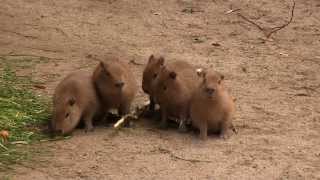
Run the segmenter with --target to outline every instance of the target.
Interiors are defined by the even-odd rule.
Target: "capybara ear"
[[[101,61],[100,60],[99,65],[104,68],[104,63],[105,62]]]
[[[165,60],[163,56],[159,56],[161,57],[159,58],[158,62],[160,65],[164,65]]]
[[[152,55],[154,54],[150,55],[148,62],[150,63],[151,62],[154,60],[154,55]]]
[[[224,75],[218,72],[218,75],[220,78],[218,82],[220,85],[221,83],[224,79]]]
[[[220,75],[221,80],[224,80],[224,76],[225,75],[221,74]]]
[[[108,66],[105,62],[101,61],[100,60],[100,64],[99,64],[102,71],[103,72],[107,75],[109,75],[108,69],[107,71]]]
[[[101,60],[99,64],[102,70],[106,70],[106,64],[102,61]]]
[[[199,77],[203,77],[203,79],[206,75],[206,71],[202,68],[197,68],[199,69],[196,69],[197,74]]]
[[[72,98],[71,99],[70,98],[68,102],[70,106],[73,106],[75,104],[75,100],[76,99]]]
[[[177,74],[173,71],[172,72],[171,71],[169,75],[171,79],[176,79]]]

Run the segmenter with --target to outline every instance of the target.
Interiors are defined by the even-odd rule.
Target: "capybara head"
[[[200,86],[203,93],[205,97],[213,99],[216,97],[217,97],[217,93],[219,92],[221,88],[221,84],[224,79],[224,75],[214,71],[210,71],[206,72],[207,71],[203,71],[198,73],[202,78],[203,79],[201,84]]]
[[[71,131],[75,129],[78,124],[80,120],[80,111],[78,107],[74,98],[71,98],[67,100],[61,100],[60,102],[56,102],[53,104],[59,104],[54,107],[53,118],[51,122],[51,126],[52,130],[54,133],[63,134],[67,134],[71,133]]]
[[[175,89],[179,88],[178,78],[178,74],[173,70],[168,69],[167,67],[163,66],[160,71],[159,75],[156,80],[156,83],[155,94],[157,98],[157,99],[162,100],[160,99],[165,100],[163,97],[163,96],[172,98],[176,97],[173,95],[177,92],[173,89]],[[174,94],[171,94],[171,92],[174,93]]]
[[[102,97],[107,97],[111,95],[112,94],[119,94],[121,93],[124,86],[126,86],[125,81],[125,74],[123,71],[123,67],[120,66],[122,65],[114,61],[108,62],[101,61],[97,67],[95,71],[93,76],[95,85]],[[109,94],[105,96],[104,92],[105,93]]]
[[[164,59],[162,56],[158,57],[156,57],[153,55],[152,54],[149,58],[148,63],[145,68],[143,72],[143,74],[142,87],[144,92],[150,94],[151,88],[153,82],[157,77],[158,76],[162,66],[164,65]]]

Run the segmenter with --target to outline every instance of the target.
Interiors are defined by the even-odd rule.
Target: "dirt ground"
[[[239,132],[226,141],[212,136],[205,142],[200,142],[196,133],[180,134],[174,128],[167,131],[157,129],[153,121],[139,122],[135,128],[124,129],[117,134],[109,127],[97,127],[93,133],[86,134],[78,129],[70,140],[41,143],[38,147],[51,150],[53,154],[47,157],[36,158],[29,165],[19,165],[8,175],[14,179],[180,179],[320,179],[320,0],[297,0],[292,23],[267,39],[260,30],[237,15],[239,12],[265,28],[283,25],[290,17],[291,0],[118,0],[66,0],[62,1],[44,0],[0,0],[0,54],[25,55],[41,56],[49,60],[34,67],[35,78],[45,83],[47,88],[38,92],[51,96],[55,86],[65,75],[78,69],[91,70],[98,63],[95,59],[109,53],[117,54],[127,62],[133,61],[139,64],[145,64],[149,55],[153,53],[164,54],[168,62],[178,59],[213,68],[225,74],[227,87],[236,99],[237,111],[234,123]],[[131,64],[139,83],[144,65]],[[140,105],[146,98],[140,89],[134,105]],[[230,8],[242,10],[226,14]],[[8,172],[0,173],[4,177]]]

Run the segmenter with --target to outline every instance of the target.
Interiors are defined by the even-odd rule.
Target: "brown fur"
[[[99,103],[91,78],[91,73],[79,71],[69,75],[60,82],[56,88],[54,93],[53,100],[53,118],[51,122],[51,126],[54,132],[60,132],[66,134],[72,132],[79,123],[81,119],[85,122],[86,131],[90,131],[94,129],[93,128],[92,121],[94,117],[99,111]]]
[[[207,135],[208,131],[220,132],[222,138],[227,138],[229,134],[228,132],[231,127],[234,129],[232,123],[232,119],[234,112],[234,103],[232,99],[224,88],[223,83],[224,76],[214,71],[209,71],[207,72],[203,72],[202,75],[203,81],[195,92],[191,101],[190,113],[192,121],[192,125],[200,130],[200,138],[204,140],[207,139]]]
[[[183,61],[177,61],[167,65],[162,68],[160,73],[155,83],[155,94],[156,98],[160,105],[161,115],[161,126],[166,128],[167,124],[167,117],[174,117],[179,119],[179,131],[185,131],[186,129],[185,125],[187,120],[189,117],[189,111],[190,99],[200,80],[199,76],[197,75],[195,67]]]
[[[117,109],[119,114],[121,116],[129,113],[131,104],[135,96],[137,91],[137,87],[135,79],[127,64],[121,62],[115,58],[109,57],[106,61],[101,61],[94,71],[93,76],[93,80],[95,87],[103,106],[103,111],[106,112],[112,109]]]
[[[158,76],[162,66],[164,65],[164,59],[162,56],[156,57],[153,55],[152,54],[149,58],[148,62],[143,72],[142,85],[142,87],[143,91],[149,95],[150,104],[149,105],[149,109],[150,111],[154,111],[155,105],[154,88],[155,80]]]

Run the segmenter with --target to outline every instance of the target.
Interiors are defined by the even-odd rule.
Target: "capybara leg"
[[[92,123],[93,115],[89,115],[87,116],[86,116],[82,119],[84,119],[85,127],[85,132],[91,132],[95,129],[94,128]]]
[[[154,114],[155,108],[155,103],[152,97],[150,95],[149,97],[149,102],[150,102],[147,109],[146,110],[143,115],[143,116],[147,118],[151,118]]]
[[[165,129],[168,127],[167,118],[167,110],[165,108],[161,108],[160,106],[161,114],[161,121],[160,128]]]
[[[155,109],[155,103],[152,97],[150,95],[149,98],[150,102],[149,107],[149,111],[153,112]]]
[[[203,122],[200,126],[199,128],[200,132],[200,139],[203,140],[207,140],[207,123]]]
[[[220,138],[227,139],[230,137],[230,133],[229,129],[230,127],[230,123],[227,121],[225,121],[221,123],[221,127]]]
[[[119,110],[118,108],[118,112],[121,117],[130,113],[130,104],[121,104]]]

